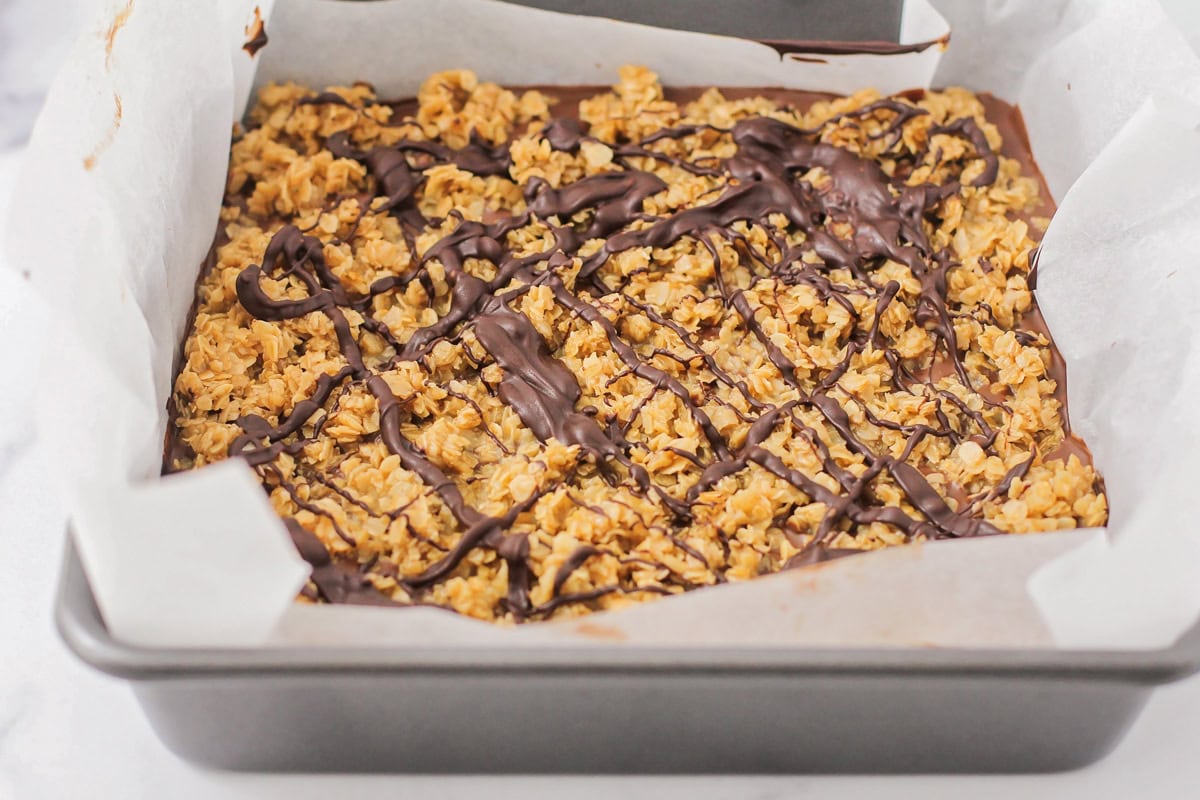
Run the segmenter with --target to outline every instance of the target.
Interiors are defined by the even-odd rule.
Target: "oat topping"
[[[868,90],[844,98],[784,91],[665,91],[649,69],[626,66],[612,90],[505,89],[461,70],[431,75],[414,101],[384,103],[364,84],[318,92],[293,84],[267,86],[235,141],[215,255],[199,282],[195,316],[175,386],[169,470],[193,469],[234,455],[250,462],[314,571],[307,601],[432,604],[500,623],[572,617],[861,551],[923,540],[1103,525],[1107,498],[1086,450],[1065,425],[1061,371],[1029,288],[1031,258],[1051,207],[1028,160],[1023,165],[973,93],[956,88],[885,97]]]

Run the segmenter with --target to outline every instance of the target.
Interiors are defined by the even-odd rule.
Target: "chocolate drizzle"
[[[900,455],[878,454],[854,434],[846,408],[830,394],[857,356],[882,350],[895,372],[893,390],[912,390],[940,367],[974,390],[964,365],[946,296],[950,255],[933,247],[921,223],[961,186],[956,182],[911,186],[886,174],[876,162],[821,139],[828,126],[875,117],[890,148],[904,124],[925,111],[890,97],[807,131],[764,116],[739,120],[729,129],[682,125],[612,147],[618,168],[556,188],[536,177],[524,185],[526,211],[487,224],[460,219],[453,231],[427,249],[408,274],[378,280],[363,297],[352,296],[324,261],[321,241],[288,224],[273,235],[261,265],[247,266],[235,281],[238,301],[257,320],[280,321],[320,312],[330,320],[346,365],[337,372],[321,376],[312,393],[275,426],[256,416],[242,416],[230,453],[260,468],[314,440],[328,416],[315,417],[348,385],[364,386],[379,406],[379,439],[440,498],[461,529],[457,543],[420,574],[396,578],[415,603],[431,585],[449,577],[475,548],[488,548],[507,563],[509,586],[503,606],[518,620],[544,616],[560,606],[630,589],[618,586],[564,594],[568,577],[602,549],[582,545],[559,566],[550,602],[539,607],[530,602],[529,541],[509,529],[555,486],[544,486],[496,517],[470,506],[452,479],[400,431],[408,413],[379,372],[368,364],[345,312],[351,308],[367,318],[363,326],[389,338],[395,349],[390,363],[423,359],[436,344],[468,329],[503,373],[496,393],[537,437],[578,447],[580,466],[590,462],[612,484],[628,480],[637,492],[660,503],[676,522],[687,522],[716,483],[754,464],[796,488],[796,503],[823,503],[828,510],[789,567],[816,563],[855,552],[830,544],[853,526],[882,521],[911,538],[957,538],[1000,533],[978,515],[977,503],[948,503],[908,459],[926,436],[974,440],[987,449],[997,437],[984,418],[948,391],[937,392],[939,426],[903,426],[876,418],[860,405],[871,424],[902,431],[908,438]],[[509,305],[534,286],[547,286],[558,306],[601,330],[628,373],[673,396],[704,435],[698,452],[673,449],[703,471],[682,497],[662,489],[630,456],[636,445],[625,436],[645,401],[626,420],[604,419],[595,408],[579,408],[581,386],[527,317]],[[604,280],[603,269],[613,256],[634,248],[666,248],[688,236],[702,244],[713,258],[713,290],[760,346],[798,398],[779,406],[767,404],[702,348],[700,336]],[[717,239],[730,243],[751,273],[751,286],[765,278],[810,285],[822,299],[838,303],[856,318],[852,295],[873,297],[874,323],[845,341],[842,362],[820,375],[798,367],[772,338],[746,291],[725,277]],[[342,134],[333,134],[325,144],[337,156],[362,162],[374,180],[376,202],[367,213],[391,213],[411,240],[429,225],[417,203],[426,168],[449,163],[480,176],[509,174],[509,148],[474,138],[463,149],[407,140],[361,152]],[[601,309],[614,296],[670,330],[718,382],[739,393],[756,416],[736,412],[753,425],[738,448],[724,438],[704,408],[714,397],[699,397],[624,339]],[[880,328],[880,319],[902,290],[896,281],[878,281],[876,272],[888,259],[906,265],[920,285],[914,318],[934,335],[939,356],[925,377],[907,369]],[[433,260],[443,266],[450,289],[450,308],[401,344],[369,313],[372,298],[417,280],[426,283]],[[296,546],[311,565],[318,595],[328,602],[389,602],[361,569],[337,562],[311,533],[288,521]],[[633,158],[665,160],[695,174],[722,176],[725,186],[709,203],[655,218],[644,212],[646,200],[668,188],[658,176],[630,167]],[[839,491],[789,466],[764,444],[779,426],[789,426],[810,441]],[[737,151],[719,163],[695,163],[653,151],[652,143],[709,132],[729,137]],[[974,120],[961,118],[930,131],[963,139],[984,167],[971,186],[986,186],[997,180],[999,160]],[[819,434],[802,420],[801,410],[814,410],[860,460],[864,469],[855,474],[838,464]],[[506,244],[506,234],[537,220],[549,226],[555,243],[543,252],[517,257]],[[589,138],[575,119],[557,118],[540,132],[552,149],[574,152]],[[872,482],[886,473],[919,515],[874,500]],[[307,292],[299,299],[273,299],[262,286],[263,277],[293,276]],[[777,245],[775,261],[750,247],[736,223],[761,225]],[[496,267],[496,277],[485,281],[466,270],[467,259],[486,259]],[[770,218],[781,214],[804,241],[790,246]],[[351,105],[338,95],[323,94],[301,102]],[[1005,477],[1004,488],[1028,470],[1033,454]],[[675,537],[679,549],[708,568],[704,555]],[[940,403],[952,405],[966,429],[955,429]],[[605,238],[599,250],[580,256],[586,241]],[[830,273],[847,271],[853,282],[840,284]]]
[[[785,40],[764,39],[759,42],[770,47],[780,54],[781,58],[789,56],[828,55],[836,56],[849,55],[891,55],[919,53],[935,46],[945,48],[949,42],[949,34],[939,38],[916,43],[904,44],[886,41]]]

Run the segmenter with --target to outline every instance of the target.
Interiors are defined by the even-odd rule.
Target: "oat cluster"
[[[460,70],[431,75],[412,104],[385,104],[364,84],[321,93],[293,84],[267,86],[234,142],[214,258],[202,276],[175,390],[171,471],[246,455],[279,514],[317,537],[337,563],[370,590],[399,604],[437,604],[481,619],[503,621],[573,617],[856,551],[972,533],[1018,533],[1102,525],[1108,516],[1103,486],[1082,449],[1067,436],[1050,340],[1038,324],[1027,278],[1040,227],[1038,180],[1010,156],[976,95],[958,88],[881,99],[874,91],[801,103],[709,89],[676,103],[646,68],[626,67],[615,86],[563,108],[552,89],[510,91]],[[731,132],[739,121],[774,119],[882,169],[897,204],[908,186],[927,202],[913,217],[930,251],[920,256],[944,278],[945,335],[922,302],[929,288],[902,259],[878,256],[849,267],[824,257],[820,241],[856,242],[855,215],[829,167],[807,165],[787,175],[825,213],[800,226],[783,213],[692,230],[670,242],[605,250],[606,243],[715,203],[746,182],[726,167],[740,152]],[[610,457],[535,431],[501,391],[510,375],[454,294],[467,275],[489,289],[541,339],[528,345],[567,369],[579,387],[575,408],[614,444]],[[637,172],[660,179],[615,231],[600,223],[619,198],[564,211],[566,191],[596,175]],[[238,296],[249,274],[273,307],[335,297],[344,332],[327,304],[277,320],[250,313]],[[479,222],[523,268],[509,273],[486,247],[442,256],[446,239]],[[477,519],[502,520],[478,541],[447,499],[454,490]],[[578,117],[582,136],[565,146],[546,124],[560,116]],[[274,263],[263,263],[270,242],[291,225],[293,247]],[[379,154],[399,153],[413,185],[401,188]],[[472,172],[468,149],[503,166]],[[318,582],[304,592],[313,601],[339,600]],[[400,453],[380,433],[390,423],[404,437]],[[348,360],[346,331],[364,368]],[[550,195],[561,213],[541,216]]]

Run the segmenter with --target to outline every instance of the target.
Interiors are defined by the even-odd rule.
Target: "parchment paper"
[[[968,2],[908,3],[902,40],[934,40],[953,27],[950,48],[913,55],[829,57],[826,64],[791,61],[756,43],[526,9],[483,0],[342,3],[320,0],[257,3],[269,24],[256,80],[290,78],[320,85],[367,79],[388,94],[411,93],[430,71],[466,65],[486,79],[517,83],[607,83],[622,62],[646,63],[669,84],[782,85],[847,92],[871,84],[885,91],[958,83],[1021,103],[1037,158],[1062,206],[1043,244],[1037,296],[1067,362],[1072,418],[1105,475],[1113,511],[1110,529],[942,542],[879,552],[570,622],[500,629],[440,611],[297,606],[290,602],[306,573],[247,467],[238,462],[159,480],[166,399],[198,267],[215,230],[232,121],[240,114],[256,63],[240,48],[254,2],[205,3],[113,3],[63,71],[35,131],[9,229],[9,260],[45,297],[46,346],[39,386],[38,444],[55,454],[74,513],[76,540],[106,621],[118,638],[145,645],[481,643],[928,646],[1160,647],[1168,644],[1200,615],[1200,540],[1188,502],[1200,475],[1194,457],[1200,426],[1189,413],[1200,373],[1193,350],[1200,339],[1193,300],[1200,291],[1200,132],[1200,64],[1154,2]],[[252,566],[231,568],[230,551]]]

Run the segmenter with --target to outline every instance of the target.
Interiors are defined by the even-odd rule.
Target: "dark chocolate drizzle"
[[[897,55],[923,52],[934,46],[945,47],[949,42],[949,33],[941,38],[908,44],[903,44],[885,41],[866,41],[850,42],[827,40],[785,40],[769,39],[757,40],[762,44],[767,45],[779,53],[781,58],[789,56],[822,55]]]
[[[905,367],[878,324],[901,289],[895,281],[878,284],[873,273],[887,258],[905,264],[920,283],[915,319],[935,335],[941,363],[969,388],[946,297],[946,274],[955,264],[932,246],[921,224],[960,184],[909,186],[886,175],[877,163],[821,139],[828,127],[876,117],[892,145],[906,121],[926,113],[896,96],[834,118],[815,130],[803,130],[765,116],[740,120],[729,130],[690,125],[662,130],[643,140],[613,145],[621,170],[593,175],[556,189],[537,177],[525,184],[527,211],[487,224],[465,220],[425,252],[410,273],[376,281],[365,297],[352,297],[324,262],[321,241],[288,224],[273,235],[261,265],[248,266],[235,282],[239,302],[256,319],[279,322],[319,311],[331,320],[346,366],[320,378],[312,394],[276,425],[245,415],[229,452],[262,469],[282,453],[296,453],[318,435],[326,417],[312,419],[349,385],[364,386],[378,402],[381,441],[438,496],[462,529],[456,544],[419,575],[394,578],[416,603],[427,588],[451,575],[474,548],[489,548],[508,564],[509,588],[502,606],[518,620],[540,617],[567,603],[586,603],[611,592],[646,591],[617,585],[564,595],[566,580],[590,558],[613,556],[593,546],[580,547],[557,569],[552,601],[537,608],[530,600],[529,542],[509,528],[555,485],[544,486],[500,516],[487,516],[468,504],[452,479],[401,433],[406,409],[365,359],[344,311],[362,311],[372,332],[387,332],[368,312],[372,297],[427,278],[430,261],[442,264],[451,288],[449,309],[435,322],[396,346],[391,362],[422,359],[438,343],[468,329],[504,374],[496,393],[538,438],[579,446],[580,464],[591,463],[611,482],[630,480],[637,491],[660,502],[676,522],[687,521],[717,482],[754,464],[796,487],[797,503],[822,502],[828,509],[815,534],[785,566],[812,564],[860,551],[835,548],[829,543],[856,524],[887,523],[910,537],[957,538],[1000,533],[978,515],[977,502],[951,507],[907,458],[927,435],[976,440],[987,449],[997,436],[984,419],[947,391],[935,392],[940,427],[897,425],[868,414],[869,423],[905,432],[907,445],[899,456],[877,454],[854,434],[845,407],[830,394],[856,357],[868,348],[883,349],[894,369],[896,391],[933,383]],[[525,316],[508,305],[535,284],[548,287],[564,310],[603,331],[627,372],[674,396],[703,432],[701,452],[679,452],[703,471],[682,498],[663,490],[629,456],[636,445],[624,437],[642,405],[626,420],[602,419],[595,408],[579,408],[581,385]],[[669,246],[687,236],[700,242],[713,257],[715,290],[799,397],[778,407],[754,397],[743,378],[727,373],[701,345],[700,336],[603,280],[602,269],[613,255],[632,248]],[[715,237],[731,242],[756,282],[770,275],[786,283],[805,283],[854,314],[849,294],[874,296],[874,324],[845,342],[842,363],[820,376],[801,369],[772,341],[745,291],[725,280]],[[391,213],[412,238],[428,225],[416,204],[426,168],[447,162],[478,175],[507,175],[510,165],[508,148],[473,138],[462,150],[414,140],[360,152],[340,133],[325,142],[334,155],[361,161],[374,179],[376,202],[368,213]],[[624,339],[600,309],[615,295],[675,334],[718,382],[737,391],[756,415],[744,442],[736,450],[724,439],[702,406],[717,397],[699,398]],[[389,602],[360,568],[334,560],[317,538],[289,519],[288,528],[312,571],[317,594],[327,602]],[[693,172],[724,176],[725,188],[712,202],[660,217],[646,216],[644,201],[668,187],[659,177],[628,166],[637,156],[664,160]],[[840,492],[789,466],[763,443],[782,424],[809,439]],[[709,130],[731,137],[738,150],[722,163],[699,164],[653,151],[652,144]],[[964,138],[985,167],[972,186],[987,186],[998,177],[998,158],[974,120],[963,118],[930,131]],[[824,440],[796,414],[801,408],[817,411],[866,468],[857,476],[837,464]],[[518,258],[506,246],[506,234],[535,220],[551,226],[555,245],[543,252]],[[540,134],[555,149],[574,152],[589,138],[575,119],[550,120]],[[886,472],[920,515],[872,501],[872,481]],[[733,226],[740,222],[762,225],[776,241],[776,262],[753,250]],[[308,291],[301,299],[272,299],[261,286],[263,275],[295,277]],[[806,234],[802,246],[788,246],[768,216],[782,213],[791,229]],[[463,268],[469,258],[487,259],[497,267],[496,278],[485,282]],[[972,430],[956,430],[941,406],[948,402]],[[302,102],[354,106],[339,96],[325,93]],[[585,241],[602,238],[605,243],[585,259],[577,255]],[[1003,489],[1027,471],[1034,454],[1006,476]],[[683,553],[709,567],[703,555],[673,536]],[[854,278],[850,284],[834,282],[829,273],[843,268]],[[840,238],[829,225],[848,222],[854,234]],[[582,263],[572,287],[564,280],[565,268]],[[281,475],[263,472],[265,482],[283,483]],[[574,225],[571,218],[586,210],[590,220]]]
[[[284,519],[285,523],[294,545],[301,556],[311,567],[310,579],[315,586],[319,597],[331,603],[339,603],[365,605],[393,605],[391,598],[379,591],[365,574],[349,564],[334,561],[318,537],[301,526],[294,519]]]

